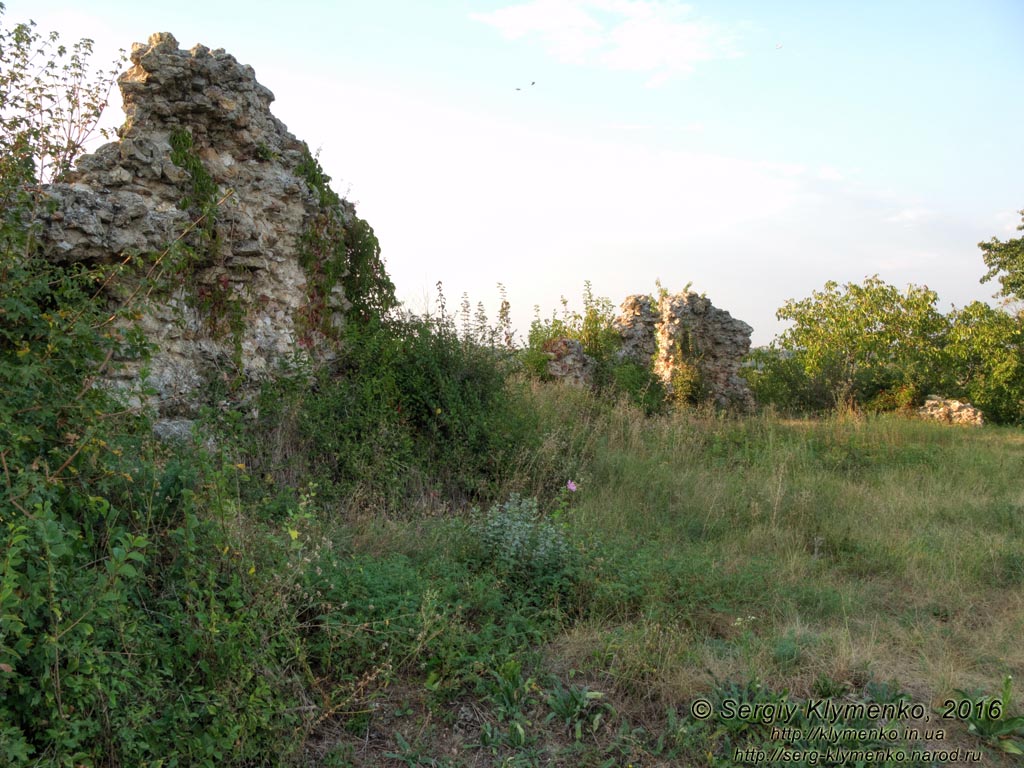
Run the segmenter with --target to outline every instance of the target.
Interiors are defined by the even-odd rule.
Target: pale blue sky
[[[57,29],[68,42],[84,35],[96,40],[99,61],[156,31],[172,31],[184,48],[199,43],[231,52],[277,95],[273,111],[299,137],[320,150],[325,168],[375,229],[400,296],[414,309],[423,309],[436,281],[443,280],[451,307],[465,290],[495,313],[498,281],[506,284],[517,327],[525,335],[536,304],[548,315],[563,294],[577,307],[584,279],[617,303],[627,294],[653,291],[656,278],[671,290],[689,284],[755,327],[755,343],[767,343],[780,328],[773,313],[787,298],[807,296],[827,280],[858,281],[874,273],[895,285],[926,284],[939,292],[943,309],[994,293],[977,282],[984,271],[978,240],[1013,237],[1024,202],[1024,99],[1024,4],[1020,0],[682,3],[633,0],[544,0],[397,2],[193,2],[10,0],[4,23],[34,18],[42,30]]]

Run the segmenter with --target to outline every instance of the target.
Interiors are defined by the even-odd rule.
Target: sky
[[[1024,4],[1018,0],[830,0],[679,2],[668,0],[408,0],[140,2],[116,0],[5,0],[4,26],[32,18],[41,31],[58,31],[65,43],[91,37],[99,66],[157,31],[173,32],[181,47],[223,48],[256,70],[257,79],[276,94],[271,111],[316,152],[334,184],[374,228],[399,297],[414,312],[436,309],[434,285],[442,281],[450,310],[465,292],[495,317],[503,284],[523,338],[538,307],[543,318],[560,309],[562,296],[580,310],[584,282],[617,305],[629,294],[690,288],[754,327],[754,344],[767,344],[785,327],[774,315],[787,299],[806,297],[829,281],[859,283],[872,274],[896,286],[926,285],[939,293],[941,310],[992,297],[998,285],[978,283],[985,270],[978,241],[1016,237],[1024,201],[1024,98]],[[116,98],[105,119],[116,126],[123,118]]]

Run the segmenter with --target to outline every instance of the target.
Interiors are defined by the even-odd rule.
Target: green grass
[[[98,603],[63,599],[65,627],[41,674],[45,689],[62,695],[45,727],[74,747],[73,764],[342,766],[727,766],[752,762],[751,750],[824,754],[819,764],[841,764],[827,749],[873,749],[894,744],[908,751],[893,765],[940,765],[950,761],[910,751],[970,749],[983,765],[1012,765],[1008,752],[1024,740],[1016,721],[941,717],[964,696],[982,707],[1002,690],[1007,719],[1021,714],[1006,677],[1024,679],[1024,434],[1019,429],[944,427],[890,416],[784,420],[768,413],[739,419],[692,409],[650,418],[624,401],[615,405],[580,390],[513,379],[508,384],[500,467],[475,458],[486,483],[450,478],[464,447],[456,441],[442,455],[447,483],[428,474],[435,465],[407,462],[417,481],[375,478],[408,444],[340,439],[330,403],[341,402],[341,388],[297,389],[299,411],[266,425],[222,418],[218,449],[197,444],[148,456],[126,453],[112,508],[128,510],[147,542]],[[22,698],[10,706],[26,721],[0,727],[0,762],[41,767],[66,764],[73,747],[47,740],[29,727],[36,681],[13,652],[3,658]],[[847,714],[832,722],[804,709],[816,699],[840,705],[905,701],[922,706],[916,719],[899,718],[895,743],[883,733],[894,718]],[[727,717],[725,711],[741,705],[797,708],[787,733],[754,715]],[[869,734],[855,741],[813,732],[818,725],[850,728]],[[711,701],[716,713],[704,721],[691,708]],[[492,489],[468,502],[467,488]]]
[[[694,720],[687,709],[699,697],[720,701],[754,695],[801,703],[808,700],[867,701],[887,684],[935,716],[958,689],[996,692],[1006,675],[1024,676],[1024,580],[1020,554],[1024,548],[1024,434],[1011,428],[956,429],[889,416],[796,421],[765,415],[738,420],[692,410],[649,420],[627,405],[603,405],[576,391],[532,384],[517,394],[540,419],[546,437],[535,454],[510,467],[508,482],[541,497],[552,510],[557,489],[530,487],[556,459],[578,467],[578,490],[558,519],[580,554],[562,586],[528,584],[484,557],[470,511],[448,510],[449,520],[418,513],[387,521],[367,513],[346,523],[358,549],[383,563],[399,558],[425,581],[413,603],[429,593],[445,602],[430,649],[413,647],[386,687],[375,691],[375,713],[395,708],[397,690],[408,704],[403,718],[374,714],[357,737],[341,734],[337,742],[349,744],[345,765],[394,764],[481,765],[616,765],[733,764],[736,748],[762,745],[793,746],[761,724]],[[954,746],[980,751],[985,765],[1011,759],[955,721],[940,721],[945,741],[901,740],[909,750]],[[826,750],[827,740],[802,747]]]

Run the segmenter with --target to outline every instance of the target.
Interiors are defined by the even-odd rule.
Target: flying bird
[[[536,81],[532,81],[530,84],[530,86],[532,86],[536,84]],[[523,89],[519,87],[516,87],[515,89],[516,91],[520,91]]]

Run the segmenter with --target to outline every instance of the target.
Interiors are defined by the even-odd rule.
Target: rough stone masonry
[[[748,324],[731,316],[729,312],[716,307],[705,297],[688,290],[675,294],[664,294],[657,303],[650,296],[636,295],[627,297],[621,306],[621,313],[615,324],[624,341],[619,353],[623,358],[645,365],[650,365],[670,393],[677,369],[683,364],[696,366],[707,397],[719,407],[749,411],[754,405],[752,393],[739,373],[743,360],[750,350],[752,329]]]
[[[140,324],[155,349],[149,363],[148,384],[156,394],[146,400],[158,413],[158,430],[185,429],[215,382],[232,380],[236,391],[259,380],[299,347],[303,332],[299,320],[310,301],[310,280],[298,257],[300,239],[318,210],[318,198],[296,170],[309,159],[308,150],[268,109],[274,95],[256,81],[254,70],[223,51],[199,46],[184,52],[170,33],[160,33],[133,47],[130,69],[119,78],[126,116],[117,141],[81,158],[67,181],[48,187],[52,211],[43,215],[42,249],[53,260],[115,266],[130,257],[136,258],[135,274],[170,274],[172,287],[150,296]],[[334,323],[340,322],[348,302],[338,287],[321,300]],[[112,282],[112,303],[130,301],[142,281],[124,278]],[[136,387],[143,363],[128,361],[113,374],[124,387]],[[197,210],[197,174],[212,182],[204,213]],[[194,173],[180,160],[183,155],[200,164]],[[354,208],[342,200],[342,216],[354,217]]]
[[[670,396],[682,366],[693,366],[698,373],[703,396],[719,407],[742,411],[752,410],[755,401],[746,382],[738,373],[750,349],[752,329],[749,325],[731,316],[727,311],[714,307],[706,297],[687,291],[676,294],[665,294],[658,300],[646,295],[631,295],[624,300],[614,325],[623,343],[617,353],[619,358],[650,369],[656,374]],[[548,372],[555,379],[577,386],[592,384],[595,365],[577,340],[560,338],[551,340],[544,348],[549,357]]]
[[[343,324],[350,297],[336,284],[327,296],[313,296],[316,287],[302,261],[303,238],[324,210],[302,167],[311,161],[307,148],[269,110],[274,94],[256,81],[254,70],[223,51],[199,46],[184,52],[170,33],[160,33],[133,47],[130,69],[119,78],[126,117],[117,140],[82,158],[66,181],[46,188],[51,204],[41,216],[41,248],[48,259],[109,267],[130,263],[132,269],[108,285],[111,303],[123,305],[147,294],[139,324],[153,348],[145,382],[154,394],[142,395],[143,361],[127,360],[112,370],[111,379],[156,412],[158,432],[185,432],[201,406],[211,403],[210,392],[228,390],[241,399],[282,361],[296,353],[330,355],[330,347],[307,321],[312,305],[331,328]],[[685,292],[655,300],[644,296],[627,297],[617,324],[623,339],[622,355],[654,370],[671,389],[674,369],[683,361],[697,366],[706,391],[718,405],[747,408],[753,399],[737,371],[750,346],[750,327],[696,294]],[[558,374],[584,384],[590,372],[582,350],[568,340],[552,353]],[[346,223],[358,220],[349,202],[341,201],[340,215]],[[142,278],[165,277],[161,289]]]

